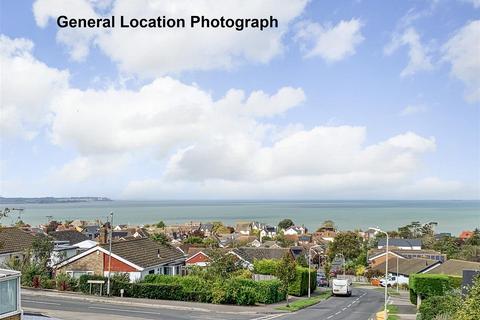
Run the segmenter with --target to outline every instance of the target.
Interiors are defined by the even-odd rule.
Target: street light
[[[388,233],[384,231],[377,227],[371,227],[368,229],[375,231],[375,233],[382,233],[386,235],[386,254],[385,281],[385,287],[384,300],[385,298],[384,305],[384,319],[386,320],[387,318],[387,312],[388,292],[388,270],[389,250],[389,237]]]
[[[311,266],[311,250],[314,248],[322,246],[320,245],[316,245],[309,248],[309,254],[308,269],[309,267],[308,274],[308,298],[310,298],[311,294],[311,274],[310,270]]]
[[[110,296],[110,284],[111,272],[111,268],[112,248],[112,240],[113,220],[113,212],[111,212],[110,215],[110,219],[109,242],[109,257],[108,270],[107,289],[107,295]]]
[[[342,256],[342,263],[343,275],[345,278],[345,274],[346,264],[345,257],[343,253],[337,253],[335,256],[335,257],[340,256]]]

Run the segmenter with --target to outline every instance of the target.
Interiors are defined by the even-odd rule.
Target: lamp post
[[[384,305],[384,319],[386,320],[387,318],[387,312],[388,292],[388,270],[389,250],[389,237],[388,233],[384,231],[377,227],[376,228],[372,227],[369,229],[372,230],[376,232],[377,233],[382,233],[386,235],[386,249],[385,278]]]
[[[109,255],[108,270],[107,289],[107,295],[110,296],[110,288],[111,268],[112,248],[112,240],[113,220],[113,212],[110,212],[110,221],[109,240]]]
[[[308,298],[312,297],[311,296],[311,271],[310,273],[311,265],[311,251],[313,248],[320,247],[320,245],[316,245],[309,248],[309,252],[308,271]]]
[[[396,280],[397,294],[399,291],[399,278],[398,280],[399,274],[399,260],[398,255],[396,260],[397,266],[397,271]]]

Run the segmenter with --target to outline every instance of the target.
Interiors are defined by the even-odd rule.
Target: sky
[[[0,1],[1,106],[0,121],[0,195],[10,197],[63,196],[103,196],[119,199],[480,199],[480,0],[399,1],[217,0],[72,0]],[[191,29],[59,29],[55,19],[60,16],[92,18],[123,15],[127,17],[182,17],[192,15],[239,18],[276,16],[280,27],[265,30]]]

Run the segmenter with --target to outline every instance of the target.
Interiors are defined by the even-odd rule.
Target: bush
[[[64,273],[59,273],[61,274],[57,274],[55,283],[56,285],[56,289],[62,291],[66,291],[75,290],[75,289],[77,285],[77,281],[66,274]]]
[[[434,296],[440,296],[444,295],[449,291],[454,288],[455,282],[457,280],[451,280],[451,277],[446,275],[434,274],[414,274],[409,277],[410,299],[412,304],[417,304],[417,296],[420,296],[422,300]]]
[[[255,260],[254,263],[254,273],[258,274],[269,275],[274,275],[279,264],[279,261],[270,259],[265,259],[261,260]]]
[[[443,296],[433,296],[428,298],[424,300],[420,306],[419,311],[421,320],[434,320],[436,317],[441,315],[446,316],[453,316],[462,305],[462,301],[461,296],[450,294]]]

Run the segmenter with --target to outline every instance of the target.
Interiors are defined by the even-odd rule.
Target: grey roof
[[[439,266],[432,269],[426,272],[430,274],[443,274],[457,276],[463,276],[463,270],[480,270],[480,263],[478,262],[465,261],[461,260],[451,259],[446,261]]]
[[[53,238],[58,241],[67,241],[71,245],[81,242],[88,239],[88,237],[82,233],[75,230],[64,230],[62,231],[57,231],[49,233],[49,235]]]
[[[394,239],[389,239],[389,246],[402,247],[407,247],[422,246],[422,242],[421,239],[404,239],[392,238]],[[386,246],[386,240],[387,239],[383,238],[378,240],[378,246]]]
[[[440,264],[440,262],[435,260],[425,259],[411,258],[413,259],[398,259],[398,273],[403,275],[408,276],[412,274],[420,273],[436,264]],[[397,273],[397,258],[389,258],[389,267],[388,271],[393,274]],[[372,268],[381,271],[385,271],[385,262],[382,263]]]
[[[178,260],[185,260],[184,255],[174,247],[166,245],[162,245],[148,238],[140,238],[142,239],[137,239],[114,242],[112,242],[112,252],[117,255],[143,268],[164,264]],[[108,244],[102,245],[102,247],[108,250]]]
[[[255,260],[272,259],[281,259],[285,253],[289,252],[289,249],[285,248],[266,248],[258,247],[260,248],[250,247],[239,247],[241,248],[236,248],[231,251],[235,253],[239,256],[244,260],[252,264]]]
[[[88,233],[93,234],[99,233],[100,227],[100,226],[95,225],[91,225],[89,226],[85,226],[87,227],[83,228],[82,232],[84,233]]]

